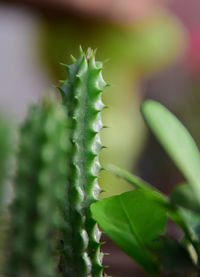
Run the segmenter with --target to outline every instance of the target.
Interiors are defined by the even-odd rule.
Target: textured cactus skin
[[[8,205],[10,201],[11,193],[11,185],[10,183],[13,176],[14,168],[14,161],[15,143],[16,135],[15,128],[14,124],[7,119],[6,120],[4,115],[0,115],[0,276],[2,276],[3,272],[4,265],[6,253],[7,233],[9,224]]]
[[[64,193],[63,188],[65,187],[66,173],[67,140],[66,115],[65,109],[53,100],[45,98],[43,102],[38,105],[31,108],[27,118],[21,129],[20,136],[20,144],[18,154],[18,164],[15,183],[15,192],[16,196],[11,209],[13,215],[12,220],[11,252],[10,259],[8,260],[6,276],[13,277],[20,277],[27,276],[36,277],[40,276],[45,277],[56,277],[56,264],[55,253],[51,244],[52,237],[57,226],[60,225],[59,215],[55,206],[59,205]]]
[[[65,65],[67,72],[67,79],[61,87],[58,87],[63,97],[63,104],[67,107],[71,130],[71,150],[69,166],[71,174],[68,180],[68,200],[66,203],[66,227],[63,233],[64,239],[64,245],[60,265],[63,276],[72,277],[80,277],[89,276],[98,277],[102,276],[103,267],[101,263],[103,254],[100,251],[100,239],[101,233],[98,229],[96,222],[92,219],[89,207],[95,201],[96,201],[101,190],[97,182],[98,173],[101,168],[98,159],[98,154],[102,147],[100,140],[99,132],[103,126],[101,120],[100,113],[105,106],[101,100],[101,95],[103,90],[107,85],[102,77],[102,64],[95,61],[95,54],[90,48],[85,55],[81,50],[81,55],[79,59],[69,66]]]

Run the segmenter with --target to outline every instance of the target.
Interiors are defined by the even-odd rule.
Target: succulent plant
[[[56,252],[53,248],[53,242],[56,235],[56,230],[60,224],[61,220],[59,210],[64,192],[66,176],[66,160],[68,148],[67,139],[67,125],[65,109],[54,99],[47,97],[37,105],[33,105],[30,109],[27,117],[20,130],[20,141],[17,162],[18,162],[15,183],[15,198],[11,208],[12,215],[11,238],[10,246],[11,250],[10,257],[7,264],[6,276],[18,277],[27,276],[41,276],[46,277],[55,276],[56,268]]]
[[[74,277],[81,277],[90,275],[97,277],[102,276],[103,265],[101,264],[103,255],[100,252],[100,239],[101,233],[98,229],[96,222],[91,216],[90,205],[98,199],[98,196],[101,191],[97,181],[98,174],[101,169],[98,159],[99,152],[102,148],[99,132],[103,127],[101,120],[101,110],[106,107],[101,100],[101,95],[103,90],[107,85],[102,77],[102,63],[95,61],[95,51],[88,49],[87,54],[82,51],[79,59],[73,58],[74,63],[71,65],[64,65],[67,71],[67,77],[62,86],[58,87],[62,95],[63,103],[67,108],[70,131],[71,147],[68,159],[68,167],[69,173],[67,183],[67,190],[68,194],[65,211],[67,215],[65,219],[66,223],[63,229],[63,245],[60,263],[60,268],[63,276]]]

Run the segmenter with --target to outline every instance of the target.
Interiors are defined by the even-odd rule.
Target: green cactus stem
[[[7,246],[6,245],[7,238],[6,234],[8,230],[9,222],[8,205],[10,201],[11,197],[11,185],[10,183],[13,176],[14,166],[14,160],[15,142],[14,144],[15,138],[15,131],[14,124],[8,120],[2,115],[0,115],[0,276],[2,276],[5,259]]]
[[[99,132],[103,126],[101,120],[101,111],[105,106],[101,100],[102,91],[107,85],[102,77],[102,63],[95,61],[95,52],[88,48],[86,55],[81,49],[81,54],[79,59],[74,61],[72,65],[65,65],[67,72],[67,77],[62,86],[58,87],[62,95],[64,104],[67,108],[71,131],[71,151],[69,165],[71,174],[68,179],[68,199],[66,202],[66,223],[67,227],[64,231],[63,235],[64,245],[60,265],[63,276],[72,277],[82,277],[86,276],[101,277],[103,272],[102,259],[103,255],[100,251],[100,241],[101,232],[99,231],[95,221],[92,217],[90,211],[90,205],[97,200],[101,191],[97,181],[98,174],[101,168],[98,159],[98,154],[102,147]]]
[[[18,154],[18,164],[15,183],[15,197],[14,202],[11,208],[12,214],[12,233],[10,246],[11,248],[10,258],[7,265],[7,271],[6,276],[13,277],[21,277],[25,276],[38,277],[55,277],[57,260],[55,251],[53,249],[53,244],[56,228],[61,224],[57,207],[62,204],[60,202],[64,194],[66,175],[66,160],[68,148],[66,137],[67,137],[66,110],[58,103],[53,99],[46,97],[43,102],[30,108],[27,118],[20,131],[20,142]]]

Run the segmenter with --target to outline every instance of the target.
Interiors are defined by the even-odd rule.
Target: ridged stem
[[[68,201],[66,201],[66,209],[68,213],[66,218],[68,227],[64,232],[64,244],[63,253],[61,261],[61,268],[63,276],[72,277],[81,277],[90,275],[94,277],[102,276],[102,255],[99,250],[100,244],[99,240],[101,234],[96,225],[96,223],[93,219],[90,212],[90,205],[97,200],[101,190],[98,185],[97,178],[101,167],[98,161],[98,154],[102,147],[100,140],[99,132],[103,126],[101,120],[100,113],[105,106],[101,100],[101,96],[103,89],[107,86],[102,77],[102,64],[95,61],[95,54],[90,48],[85,55],[81,50],[81,57],[70,66],[65,65],[67,72],[67,79],[59,89],[63,97],[63,104],[67,107],[71,130],[71,152],[69,166],[71,169],[71,175],[68,180]]]
[[[11,249],[10,258],[7,265],[7,271],[6,276],[13,277],[20,277],[27,276],[36,277],[40,276],[45,277],[55,277],[56,269],[56,254],[52,244],[56,235],[56,230],[61,220],[57,206],[62,204],[60,202],[64,194],[63,188],[65,187],[66,173],[67,140],[66,115],[65,109],[55,101],[46,97],[43,102],[36,106],[33,106],[29,111],[28,116],[20,131],[20,142],[18,154],[18,163],[15,184],[15,197],[14,202],[11,208],[12,214],[12,219],[11,240],[10,245]]]

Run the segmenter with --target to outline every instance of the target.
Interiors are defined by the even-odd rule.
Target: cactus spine
[[[15,190],[16,196],[13,204],[11,208],[13,216],[12,219],[11,256],[8,262],[6,276],[18,277],[29,276],[36,277],[40,276],[45,277],[51,277],[55,276],[56,260],[54,260],[55,256],[51,242],[59,219],[57,213],[57,208],[58,202],[63,196],[63,188],[65,187],[66,173],[67,139],[66,116],[65,109],[55,101],[45,98],[43,102],[38,105],[31,108],[27,118],[21,129],[20,136],[20,143],[18,157],[18,164],[15,185]]]
[[[71,152],[68,166],[69,166],[71,174],[68,179],[68,198],[66,202],[66,227],[63,232],[64,244],[60,264],[61,271],[63,272],[63,276],[72,277],[78,277],[89,276],[98,277],[102,276],[102,253],[100,253],[100,232],[97,227],[96,223],[93,219],[90,212],[90,204],[97,200],[101,190],[97,182],[98,173],[101,168],[98,159],[98,154],[102,147],[100,140],[99,132],[103,126],[101,120],[100,113],[105,106],[101,100],[101,95],[103,90],[107,85],[102,77],[102,64],[95,61],[95,53],[89,48],[86,54],[81,51],[81,57],[69,66],[65,65],[67,72],[67,79],[62,86],[58,87],[62,95],[64,104],[67,108],[71,132],[70,136],[71,140]]]

